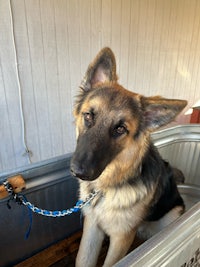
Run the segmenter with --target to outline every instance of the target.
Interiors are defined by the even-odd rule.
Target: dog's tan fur
[[[114,55],[108,47],[101,51],[90,65],[82,82],[81,86],[83,93],[77,101],[74,112],[76,123],[77,140],[82,136],[84,136],[91,127],[86,127],[84,123],[94,124],[97,129],[94,135],[91,137],[89,146],[94,144],[97,140],[105,135],[105,129],[109,129],[110,125],[118,121],[123,117],[129,134],[123,134],[111,141],[118,147],[123,147],[119,153],[107,164],[98,177],[92,180],[79,180],[80,184],[80,199],[86,199],[93,190],[99,191],[99,193],[88,206],[84,207],[83,213],[85,217],[83,234],[76,262],[76,267],[95,267],[105,233],[110,237],[110,244],[107,256],[105,260],[104,267],[110,267],[125,255],[134,239],[138,226],[142,227],[146,215],[148,215],[148,206],[154,201],[155,193],[158,188],[157,182],[150,181],[147,187],[140,178],[143,159],[149,146],[150,138],[150,132],[154,129],[171,121],[181,110],[186,105],[186,101],[172,100],[167,100],[160,97],[154,97],[146,98],[138,94],[133,93],[125,89],[117,83],[116,67]],[[157,223],[158,227],[151,222],[152,226],[152,230],[147,231],[152,234],[168,224],[180,215],[183,210],[183,206],[178,206],[173,209],[167,214]],[[140,114],[134,115],[125,103],[123,99],[128,99],[133,98],[137,108],[136,112],[144,112],[146,117],[146,130],[140,130],[141,125],[139,119]],[[102,94],[101,88],[108,88],[116,93],[114,108],[110,105],[109,99]],[[148,115],[152,113],[157,115],[158,112],[162,120],[157,121],[149,123]],[[99,116],[94,121],[91,117],[91,110]],[[131,176],[136,177],[132,184],[128,183]],[[75,176],[79,177],[79,175],[75,173]]]

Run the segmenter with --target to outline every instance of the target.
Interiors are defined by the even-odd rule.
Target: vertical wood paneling
[[[87,66],[88,59],[89,61],[91,57],[90,53],[91,51],[91,26],[92,28],[91,21],[91,7],[90,9],[91,4],[91,0],[87,0],[83,1],[79,0],[79,17],[80,15],[79,22],[80,20],[79,29],[79,42],[81,43],[80,48],[80,59],[81,75],[83,76],[85,73]]]
[[[120,62],[121,36],[121,17],[122,1],[120,0],[112,0],[109,6],[107,7],[111,9],[110,10],[103,14],[103,13],[101,14],[109,18],[110,32],[108,35],[107,40],[108,38],[108,43],[107,45],[111,46],[114,52],[114,53],[118,54],[118,58],[117,56],[116,61],[118,68],[118,73],[120,77],[119,60]],[[106,18],[102,18],[103,21]],[[110,15],[110,16],[108,15],[109,13]]]
[[[11,12],[9,4],[9,1],[0,1],[0,10],[1,14],[0,19],[0,73],[0,102],[1,106],[0,133],[0,138],[1,142],[0,147],[0,158],[2,169],[8,168],[7,169],[18,166],[28,164],[27,159],[23,155],[25,151],[23,146],[22,139],[20,114],[19,103],[19,93],[17,85],[16,72],[16,65],[14,53],[14,49],[12,32],[11,23]]]
[[[130,14],[131,6],[131,1],[132,0],[124,2],[123,0],[121,2],[120,12],[121,10],[121,18],[120,23],[121,21],[120,30],[120,53],[119,62],[117,62],[119,67],[119,77],[122,76],[120,79],[121,84],[128,88],[128,71],[125,74],[124,70],[128,70],[129,55],[129,50],[131,49],[129,45],[130,26],[131,12]]]
[[[77,0],[73,0],[75,1],[67,1],[67,10],[66,14],[67,18],[68,32],[69,52],[70,70],[70,76],[71,84],[72,96],[74,96],[78,87],[80,83],[81,71],[80,56],[81,58],[80,49],[81,44],[80,35],[80,14],[79,1]]]
[[[57,52],[58,50],[56,37],[55,18],[55,10],[53,1],[40,1],[41,18],[42,32],[42,40],[44,57],[45,79],[47,96],[46,103],[47,101],[48,116],[50,137],[49,150],[50,155],[63,154],[63,149],[62,151],[63,146],[62,139],[63,141],[61,121],[60,117],[61,111],[60,100],[60,89],[58,81],[58,57]]]
[[[25,122],[26,126],[25,133],[28,136],[27,141],[27,147],[30,148],[34,147],[35,151],[39,151],[38,131],[33,131],[32,128],[33,124],[35,126],[37,120],[35,106],[33,87],[33,81],[31,63],[29,44],[29,41],[27,31],[26,9],[23,0],[19,0],[18,2],[14,1],[12,4],[13,17],[14,27],[14,34],[16,45],[17,58],[20,76],[20,82],[22,90],[22,99],[23,111],[25,118]],[[33,161],[37,159],[34,152],[32,159]]]
[[[0,85],[1,83],[0,90],[0,96],[1,94],[0,103],[0,112],[1,116],[0,123],[0,137],[1,141],[0,152],[0,169],[7,168],[9,168],[9,164],[12,164],[12,166],[16,166],[16,161],[14,156],[11,160],[9,155],[12,155],[14,150],[13,138],[13,134],[12,134],[10,122],[9,117],[9,113],[8,108],[7,99],[5,91],[4,77],[3,73],[2,64],[0,60]]]
[[[36,161],[51,157],[51,137],[49,115],[48,97],[47,86],[47,80],[50,77],[46,77],[44,57],[44,50],[43,35],[41,15],[40,0],[34,1],[24,1],[25,5],[26,18],[27,28],[28,41],[30,57],[30,66],[32,75],[33,93],[33,100],[35,104],[36,119],[36,123],[32,125],[29,130],[33,132],[33,134],[38,135],[38,139],[39,147],[32,147],[33,157]],[[23,101],[29,105],[28,99],[25,100],[28,102]],[[16,8],[18,6],[16,2]],[[19,42],[22,40],[20,38]],[[18,30],[20,31],[20,27]]]
[[[99,51],[101,48],[101,16],[102,10],[101,1],[97,0],[91,0],[90,12],[91,20],[91,25],[90,27],[91,31],[90,35],[91,41],[91,56],[96,54],[96,51]]]
[[[72,120],[73,122],[72,109],[72,90],[70,76],[70,70],[69,51],[68,28],[67,18],[66,14],[67,8],[67,4],[65,0],[59,0],[59,5],[55,5],[55,19],[56,35],[57,49],[58,71],[58,78],[60,97],[60,114],[59,114],[61,121],[62,132],[63,152],[68,151],[73,151],[74,144],[73,143],[74,134]]]
[[[110,46],[116,54],[117,68],[120,83],[132,90],[145,95],[160,95],[177,98],[186,98],[189,102],[189,106],[193,105],[200,97],[200,1],[190,0],[83,0],[0,0],[0,112],[1,116],[0,125],[0,136],[1,140],[0,155],[0,171],[23,165],[28,163],[27,158],[22,156],[24,152],[22,129],[20,114],[19,89],[17,84],[9,2],[12,8],[18,67],[22,92],[22,97],[27,145],[32,152],[31,162],[38,161],[73,151],[75,144],[75,132],[72,113],[74,98],[77,93],[78,87],[89,63],[100,49],[104,46]],[[182,116],[178,120],[186,123],[190,117]]]
[[[131,1],[131,13],[130,32],[130,36],[129,45],[130,43],[129,60],[128,79],[128,88],[130,88],[135,91],[139,92],[139,90],[137,90],[136,83],[136,79],[137,61],[137,57],[138,51],[137,47],[139,28],[139,7],[140,1],[138,0],[134,0],[136,1]],[[140,87],[138,84],[138,88]]]
[[[112,0],[102,0],[101,3],[101,47],[107,46],[111,46],[111,42],[112,24]],[[117,23],[117,21],[114,22]]]

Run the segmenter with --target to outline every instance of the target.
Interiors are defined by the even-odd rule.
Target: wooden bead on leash
[[[25,182],[22,176],[20,175],[14,175],[16,176],[9,177],[7,180],[12,187],[14,193],[18,193],[22,191],[24,188],[25,190]],[[4,184],[0,185],[0,199],[2,199],[8,196],[9,194],[6,189],[4,185],[2,185]]]

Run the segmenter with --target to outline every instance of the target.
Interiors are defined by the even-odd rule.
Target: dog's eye
[[[117,138],[118,137],[126,133],[128,133],[128,132],[127,128],[123,125],[120,125],[116,127],[113,132],[113,137]]]
[[[123,126],[119,126],[116,128],[116,132],[120,135],[125,133],[126,132],[126,128]]]
[[[94,115],[95,114],[88,112],[87,112],[83,113],[83,115],[85,124],[87,127],[91,127],[93,123]]]
[[[85,121],[88,121],[92,119],[92,115],[89,113],[84,113],[84,117]]]

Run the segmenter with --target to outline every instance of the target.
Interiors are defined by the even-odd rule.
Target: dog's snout
[[[71,171],[72,175],[78,178],[85,180],[88,178],[85,172],[84,168],[81,167],[74,164],[71,164]]]

